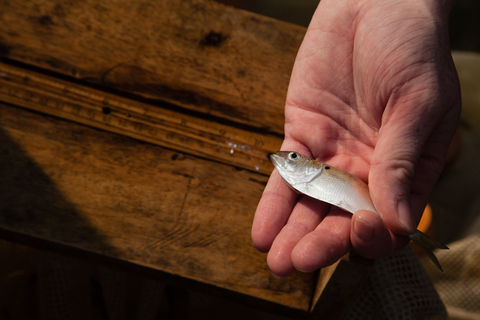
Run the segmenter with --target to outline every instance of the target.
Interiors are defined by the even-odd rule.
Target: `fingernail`
[[[415,231],[415,227],[409,205],[407,200],[403,198],[398,201],[397,206],[398,218],[400,223],[406,228],[409,233],[414,233]]]
[[[369,223],[358,216],[355,216],[354,223],[354,231],[357,237],[364,242],[368,242],[373,239],[374,231],[374,227]]]
[[[272,272],[271,273],[274,277],[278,279],[282,279],[287,278],[285,276],[281,276],[277,275]]]

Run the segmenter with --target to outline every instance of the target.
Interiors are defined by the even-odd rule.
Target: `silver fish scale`
[[[359,210],[368,210],[376,212],[368,193],[368,188],[366,184],[357,178],[347,174],[346,179],[342,179],[338,177],[330,171],[325,170],[314,179],[308,183],[303,183],[292,185],[296,190],[309,196],[339,207],[353,214],[354,213]],[[337,173],[339,173],[338,170],[331,168]]]

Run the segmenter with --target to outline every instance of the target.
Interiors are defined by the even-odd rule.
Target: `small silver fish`
[[[377,212],[372,202],[367,184],[358,178],[346,172],[309,158],[296,152],[288,151],[279,151],[270,156],[275,168],[289,186],[298,192],[341,208],[353,214],[359,210],[368,210]],[[430,259],[441,271],[443,271],[439,262],[431,250],[434,248],[449,249],[446,246],[418,230],[409,237]]]

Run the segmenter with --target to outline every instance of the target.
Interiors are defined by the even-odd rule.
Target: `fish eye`
[[[288,155],[289,160],[296,160],[298,157],[297,153],[295,152],[290,152]]]

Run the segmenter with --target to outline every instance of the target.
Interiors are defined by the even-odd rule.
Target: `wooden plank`
[[[167,101],[206,114],[242,123],[262,130],[279,134],[283,133],[283,109],[287,87],[295,56],[305,32],[304,28],[229,7],[211,1],[193,0],[132,1],[128,0],[87,0],[83,1],[67,0],[33,0],[29,1],[0,1],[0,25],[4,26],[0,32],[0,56],[33,65],[90,82],[123,90],[152,99]]]
[[[267,179],[262,175],[135,141],[130,139],[25,110],[12,108],[0,103],[0,236],[13,235],[14,240],[35,246],[45,243],[55,249],[60,245],[149,268],[163,273],[226,289],[232,292],[270,302],[304,313],[308,312],[314,275],[297,273],[287,279],[275,279],[266,266],[265,256],[257,252],[251,242],[250,229],[254,211]]]
[[[265,174],[270,174],[273,168],[268,155],[280,149],[282,139],[235,128],[143,103],[76,84],[9,65],[0,63],[0,101],[6,102],[73,121],[138,139],[144,141],[230,164]]]

